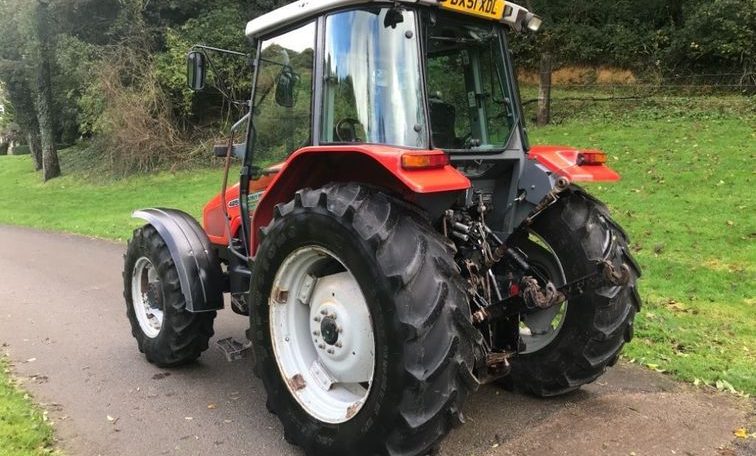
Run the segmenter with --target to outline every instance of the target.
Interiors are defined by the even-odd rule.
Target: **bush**
[[[54,72],[56,92],[56,102],[59,119],[60,140],[68,143],[73,142],[81,135],[87,136],[94,133],[93,126],[101,111],[101,107],[89,105],[84,95],[90,88],[97,75],[97,69],[102,57],[102,48],[82,41],[75,37],[68,35],[60,35],[56,45],[56,71]]]
[[[14,148],[13,153],[13,155],[27,155],[31,154],[30,146],[26,145],[18,145]]]
[[[130,47],[122,46],[113,52],[113,57],[104,59],[98,72],[97,83],[90,88],[87,97],[89,103],[102,109],[94,124],[94,130],[100,134],[98,146],[104,151],[111,169],[118,174],[150,171],[160,167],[180,162],[193,146],[175,125],[170,98],[159,83],[154,59],[138,46]]]
[[[662,51],[662,57],[670,71],[682,72],[739,73],[744,76],[756,71],[756,9],[753,1],[731,0],[690,2],[685,9],[685,20],[682,26],[666,28],[665,41],[670,45]]]
[[[674,2],[651,0],[644,2],[575,0],[570,2],[536,1],[530,2],[535,12],[544,16],[543,30],[535,34],[527,33],[511,37],[512,47],[519,64],[530,69],[537,68],[541,52],[547,51],[557,58],[557,65],[580,66],[613,66],[632,70],[637,74],[648,76],[659,74],[666,76],[705,73],[729,74],[733,83],[756,83],[752,80],[741,81],[741,76],[753,75],[756,70],[756,9],[753,1],[733,0],[679,0]]]

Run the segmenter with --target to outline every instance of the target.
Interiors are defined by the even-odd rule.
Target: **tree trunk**
[[[551,95],[551,73],[552,67],[551,56],[547,53],[543,53],[541,58],[540,69],[540,77],[537,121],[537,125],[542,126],[547,125],[550,121]]]
[[[30,150],[31,156],[32,156],[35,168],[35,172],[41,170],[43,166],[42,157],[42,149],[40,136],[38,132],[38,125],[34,131],[27,134],[27,139]]]
[[[36,17],[36,32],[39,43],[39,60],[37,70],[37,113],[39,122],[42,150],[43,178],[45,182],[56,177],[60,176],[61,172],[55,142],[55,123],[53,111],[53,103],[51,77],[51,67],[52,57],[50,31],[52,23],[50,19],[49,0],[37,0]]]

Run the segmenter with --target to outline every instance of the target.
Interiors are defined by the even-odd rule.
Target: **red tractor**
[[[618,359],[622,347],[633,336],[633,319],[641,304],[635,286],[641,271],[629,253],[627,235],[611,218],[605,206],[573,183],[616,180],[620,177],[605,165],[605,153],[562,147],[529,147],[507,36],[513,31],[538,30],[540,19],[522,7],[502,0],[301,0],[250,21],[246,31],[256,51],[250,60],[253,76],[249,113],[233,127],[229,144],[217,149],[229,165],[234,156],[241,161],[240,184],[226,188],[205,207],[202,226],[182,211],[149,208],[134,214],[148,223],[135,231],[125,257],[125,294],[132,331],[148,361],[162,367],[195,361],[208,346],[216,314],[228,293],[231,310],[249,317],[256,372],[265,385],[268,409],[281,419],[286,439],[312,455],[392,454],[421,455],[436,447],[451,428],[463,421],[463,401],[481,384],[496,382],[543,397],[564,394],[595,380]],[[202,89],[212,47],[197,46],[189,54],[189,85]],[[234,133],[246,125],[246,140],[234,145]]]

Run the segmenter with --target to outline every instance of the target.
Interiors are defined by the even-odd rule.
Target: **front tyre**
[[[452,259],[439,235],[417,214],[386,195],[355,184],[332,184],[320,189],[299,191],[293,201],[277,207],[274,219],[263,232],[264,237],[257,252],[251,288],[251,328],[255,340],[256,372],[263,380],[268,396],[268,408],[280,418],[288,442],[303,447],[308,455],[333,455],[376,454],[420,455],[433,448],[452,427],[462,421],[461,406],[469,391],[478,385],[472,373],[474,341],[478,334],[472,325],[466,296]]]
[[[578,187],[572,187],[563,193],[559,200],[538,216],[533,222],[529,239],[520,239],[516,245],[527,254],[533,267],[558,287],[593,273],[598,261],[609,261],[618,269],[623,263],[629,267],[630,279],[626,286],[608,286],[586,290],[562,305],[524,315],[521,337],[525,344],[525,351],[512,359],[511,376],[504,380],[516,388],[541,396],[552,396],[567,393],[595,380],[617,361],[622,348],[633,337],[633,319],[641,305],[635,284],[641,272],[628,250],[628,241],[622,229],[611,219],[605,206]]]
[[[186,310],[186,302],[180,286],[177,270],[165,242],[152,225],[147,225],[135,230],[132,238],[127,247],[123,276],[124,280],[124,296],[133,335],[137,341],[139,350],[145,354],[147,361],[162,367],[172,367],[196,360],[204,350],[208,349],[208,342],[213,333],[213,322],[217,312],[191,313]]]

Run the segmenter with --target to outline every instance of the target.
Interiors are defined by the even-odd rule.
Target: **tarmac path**
[[[48,412],[61,447],[68,456],[197,455],[303,455],[284,441],[278,419],[266,411],[264,386],[252,374],[250,358],[228,364],[223,354],[213,347],[195,365],[166,371],[148,364],[137,350],[125,314],[121,278],[123,245],[111,242],[0,225],[0,344],[12,361],[14,375]],[[545,401],[507,392],[495,386],[482,387],[465,405],[467,424],[453,431],[442,446],[441,454],[458,456],[481,455],[755,455],[755,441],[735,442],[733,430],[754,423],[754,401],[705,392],[633,365],[620,364],[593,384],[565,397]],[[218,314],[215,338],[243,338],[247,320],[227,310]]]

